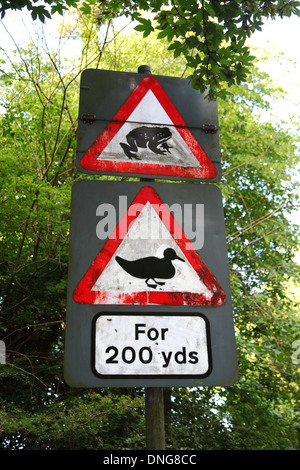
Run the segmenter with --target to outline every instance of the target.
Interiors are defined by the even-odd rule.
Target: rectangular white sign
[[[93,357],[95,374],[102,376],[147,376],[154,375],[191,376],[206,377],[211,371],[211,362],[208,320],[203,315],[183,316],[156,316],[114,315],[104,314],[96,317],[94,324],[94,346]]]

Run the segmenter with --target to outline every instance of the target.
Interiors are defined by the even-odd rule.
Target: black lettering
[[[147,364],[151,362],[153,357],[153,355],[152,351],[150,347],[142,347],[139,352],[139,358],[140,360],[143,364]],[[148,357],[145,358],[144,350],[145,351],[147,351]]]
[[[136,356],[134,348],[130,347],[125,347],[122,352],[122,358],[124,362],[129,364],[134,362]],[[128,358],[128,353],[126,358],[126,354],[129,350],[130,353]]]
[[[179,364],[187,363],[186,362],[186,348],[184,347],[183,346],[182,351],[175,352],[175,361]]]
[[[161,332],[162,338],[160,339],[165,340],[165,334],[168,330],[168,328],[162,328]]]
[[[198,363],[198,352],[194,351],[193,351],[189,353],[189,358],[190,358],[188,362],[192,364],[194,364]]]
[[[115,346],[111,346],[107,348],[105,352],[108,354],[110,351],[114,351],[114,352],[111,357],[109,357],[106,361],[106,363],[118,363],[118,360],[115,360],[118,354],[118,350]]]
[[[169,364],[171,359],[172,353],[173,352],[166,353],[163,351],[162,350],[162,355],[165,362],[162,367],[168,367]]]
[[[156,340],[158,338],[159,334],[158,330],[155,328],[150,328],[148,331],[148,338],[151,340]]]
[[[147,325],[145,324],[136,324],[135,327],[135,340],[136,340],[140,339],[138,338],[139,334],[145,333],[145,330],[141,330],[138,328],[143,327],[144,327]]]

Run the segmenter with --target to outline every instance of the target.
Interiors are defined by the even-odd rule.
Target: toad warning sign
[[[110,88],[104,87],[107,94],[111,95],[112,108],[116,108],[115,102],[120,103],[119,109],[109,120],[110,112],[105,105],[107,98],[102,97],[100,112],[95,108],[96,104],[85,105],[84,100],[91,99],[90,95],[94,80],[89,79],[87,88],[81,92],[81,108],[88,109],[88,113],[80,112],[78,145],[79,151],[79,170],[90,172],[114,173],[123,174],[167,176],[171,178],[212,180],[216,180],[218,176],[217,164],[212,160],[218,160],[218,146],[214,145],[216,137],[208,134],[207,129],[217,129],[217,125],[207,127],[203,120],[211,122],[212,116],[211,110],[197,119],[193,117],[190,125],[178,110],[178,104],[189,118],[191,110],[186,110],[187,102],[189,107],[196,108],[194,115],[200,114],[197,108],[201,104],[204,109],[201,95],[187,85],[186,81],[179,82],[182,87],[178,87],[178,79],[174,79],[179,93],[183,98],[175,105],[161,84],[166,82],[159,77],[149,76],[142,77],[138,74],[123,74],[123,91],[118,83],[118,75],[111,75]],[[88,144],[89,148],[83,150],[81,134],[84,130],[91,135]],[[84,125],[89,116],[95,116],[89,121],[93,126]],[[106,74],[103,70],[98,79],[105,80]],[[91,109],[97,110],[91,115]],[[86,71],[90,76],[93,71]],[[82,78],[85,84],[85,73]],[[213,155],[210,159],[207,152]],[[99,128],[99,135],[95,133]]]

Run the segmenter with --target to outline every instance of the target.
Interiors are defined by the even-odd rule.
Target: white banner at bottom
[[[181,315],[172,316],[120,315],[103,314],[95,317],[93,333],[94,337],[93,360],[93,367],[95,375],[108,376],[164,376],[168,375],[177,376],[193,376],[206,377],[211,371],[211,358],[208,320],[202,315],[185,316]]]

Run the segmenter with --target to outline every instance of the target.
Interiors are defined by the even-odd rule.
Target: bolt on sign
[[[218,129],[217,103],[208,101],[199,91],[192,89],[187,79],[132,73],[87,69],[81,77],[76,161],[78,170],[85,173],[95,173],[153,177],[162,177],[170,179],[209,181],[218,181],[220,177],[220,153]]]
[[[65,362],[65,378],[70,385],[91,387],[114,386],[183,386],[232,384],[236,380],[237,370],[233,321],[222,200],[220,190],[216,186],[205,185],[129,182],[81,181],[73,185],[71,207],[70,255]]]

